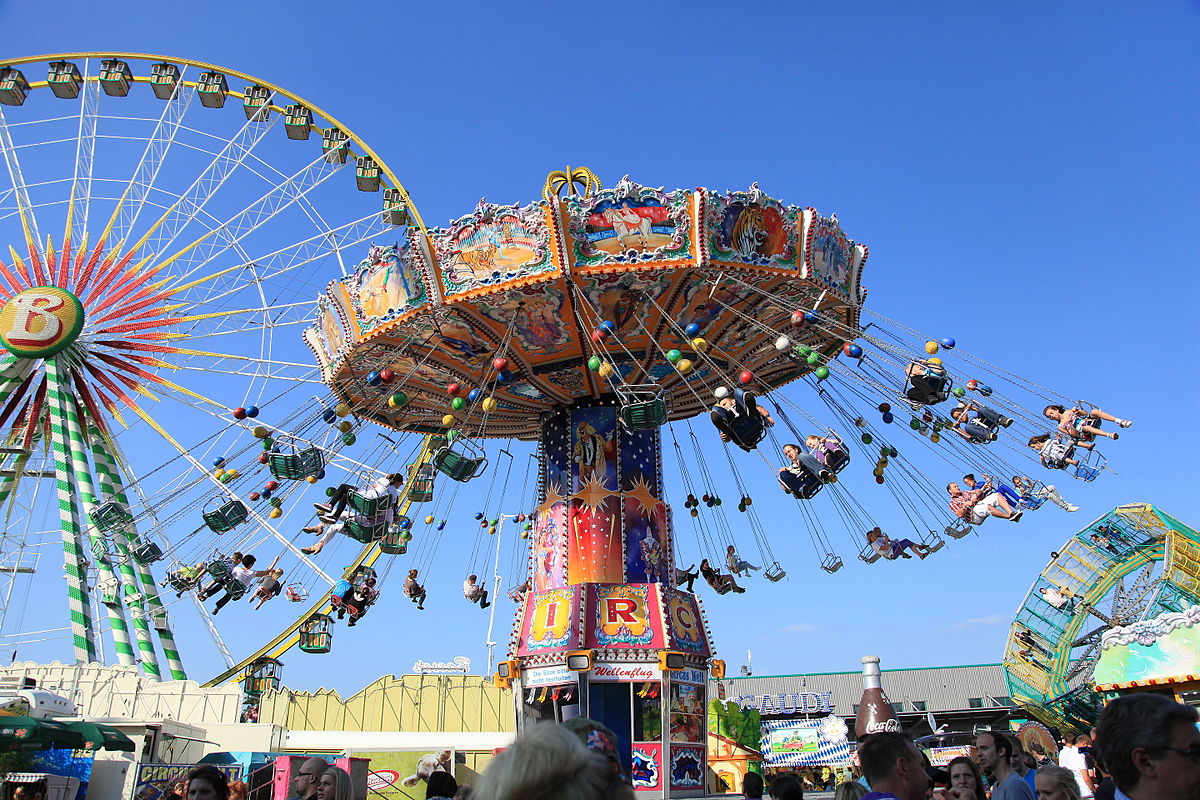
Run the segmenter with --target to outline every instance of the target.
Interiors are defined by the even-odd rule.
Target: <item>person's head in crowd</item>
[[[1089,736],[1085,734],[1080,734],[1075,739],[1075,745],[1080,748],[1090,747],[1092,742]]]
[[[177,780],[170,783],[167,795],[169,797],[173,796],[182,800],[186,793],[186,781],[182,780]]]
[[[743,782],[742,793],[745,798],[763,798],[764,781],[761,775],[753,772],[746,772],[743,778]]]
[[[229,788],[226,774],[210,765],[201,765],[192,769],[187,775],[187,793],[184,800],[229,800]]]
[[[900,800],[924,800],[930,782],[919,750],[907,736],[894,732],[881,732],[868,735],[858,744],[858,753],[863,773],[873,791],[894,794]]]
[[[960,756],[951,760],[948,765],[949,779],[949,785],[951,789],[968,789],[973,792],[976,800],[982,800],[986,797],[980,769],[974,760],[967,756]]]
[[[12,800],[45,800],[46,796],[46,785],[44,781],[40,781],[33,783],[18,784],[13,790]]]
[[[785,774],[774,778],[770,783],[769,790],[770,797],[774,800],[803,800],[803,787],[799,778],[791,774]]]
[[[349,773],[341,768],[330,766],[320,774],[317,786],[316,800],[353,800],[352,782]]]
[[[1014,735],[1010,739],[1013,749],[1009,762],[1011,769],[1023,778],[1030,769],[1026,762],[1026,753],[1019,737]]]
[[[1047,765],[1038,769],[1035,775],[1035,786],[1038,800],[1081,800],[1081,794],[1078,782],[1072,770],[1056,765]]]
[[[433,798],[442,798],[453,799],[459,788],[455,779],[450,773],[440,770],[432,772],[428,777],[425,798],[429,800]]]
[[[1012,771],[1010,761],[1014,751],[1014,747],[1011,738],[998,731],[981,731],[976,738],[976,743],[981,767],[998,781],[1003,781]]]
[[[1132,800],[1200,800],[1200,730],[1197,726],[1197,709],[1177,703],[1163,695],[1139,693],[1119,697],[1110,702],[1101,713],[1097,728],[1098,743],[1101,759],[1120,790]]]
[[[611,729],[601,723],[586,717],[575,717],[563,722],[561,726],[576,736],[584,744],[586,748],[605,757],[613,770],[614,774],[621,775],[622,768],[617,749],[617,737]]]
[[[237,780],[229,783],[229,800],[248,800],[249,790],[248,784],[244,781]]]
[[[301,763],[293,778],[295,793],[301,800],[309,800],[316,797],[317,788],[321,774],[331,766],[322,757],[311,757]]]
[[[836,785],[834,792],[834,800],[861,800],[867,793],[867,788],[857,781],[847,781]]]
[[[496,756],[476,784],[473,800],[634,800],[633,788],[616,774],[605,756],[587,748],[575,734],[560,725],[547,722],[534,725],[523,733],[506,749]]]

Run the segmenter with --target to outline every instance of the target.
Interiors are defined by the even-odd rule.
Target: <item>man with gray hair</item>
[[[303,761],[294,776],[293,781],[296,792],[289,800],[314,800],[321,775],[330,767],[325,759],[318,757],[312,757]]]
[[[1102,712],[1097,727],[1098,744],[1102,760],[1117,785],[1116,800],[1200,800],[1200,731],[1197,727],[1198,711],[1158,694],[1139,693],[1120,697],[1110,702]]]

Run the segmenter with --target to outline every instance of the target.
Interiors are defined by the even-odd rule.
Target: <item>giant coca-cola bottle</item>
[[[882,688],[879,656],[870,655],[862,658],[864,690],[860,702],[855,723],[855,736],[859,739],[871,733],[886,732],[899,732],[901,727],[890,702]]]

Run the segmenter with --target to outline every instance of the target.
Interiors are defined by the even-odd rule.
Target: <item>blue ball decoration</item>
[[[820,318],[817,312],[813,311],[804,311],[804,317],[805,321],[810,324],[814,324],[818,322]]]
[[[366,383],[371,386],[376,386],[382,384],[382,378],[378,371],[370,371],[366,377]]]
[[[512,373],[508,371],[499,371],[496,376],[498,383],[508,383],[512,378]]]
[[[472,403],[476,402],[482,394],[481,389],[476,388],[469,391],[467,396],[467,400]]]
[[[695,338],[701,331],[701,326],[696,323],[689,323],[685,328],[685,333],[688,338]]]
[[[335,412],[331,409],[325,409],[321,415],[322,420],[326,423],[332,423],[337,420],[337,416]]]
[[[484,513],[482,512],[478,512],[473,516],[477,520],[482,520],[484,517]]]
[[[882,415],[882,421],[889,424],[893,422],[895,416],[890,412],[884,412]]]
[[[603,320],[598,327],[602,330],[611,335],[615,334],[617,331],[617,327],[615,323],[608,320]]]
[[[315,475],[319,479],[324,479],[326,475],[326,470],[322,469]]]
[[[272,491],[265,488],[261,490],[260,495],[263,499],[269,499],[272,495]]]
[[[221,467],[225,462],[225,458],[221,457],[215,458],[212,463],[214,467]]]
[[[947,337],[937,340],[940,345],[944,348],[949,350],[954,348],[956,344],[954,338]]]
[[[852,358],[861,358],[863,354],[863,349],[859,346],[855,344],[850,344],[846,349],[847,355]]]
[[[444,529],[447,524],[445,520],[442,520],[437,523],[436,530],[440,531]]]
[[[246,416],[250,418],[256,418],[259,414],[259,408],[252,405],[246,409]]]
[[[399,525],[401,529],[406,530],[412,527],[412,520],[406,517],[401,520]]]

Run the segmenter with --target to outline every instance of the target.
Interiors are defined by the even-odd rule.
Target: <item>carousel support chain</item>
[[[88,663],[96,660],[96,645],[91,623],[90,599],[86,582],[85,558],[83,552],[73,485],[73,479],[63,413],[56,413],[51,417],[50,426],[60,523],[64,552],[64,569],[66,574],[71,628],[76,663]],[[69,396],[64,394],[58,361],[52,357],[45,362],[49,385],[48,396],[51,409],[60,412],[70,401]]]
[[[124,610],[123,596],[131,590],[136,593],[136,584],[131,573],[128,582],[123,577],[118,580],[108,555],[108,543],[103,533],[91,519],[98,505],[90,467],[75,405],[71,397],[63,398],[59,411],[64,415],[61,420],[67,435],[66,442],[79,502],[79,514],[97,566],[100,586],[121,586],[120,591],[114,590],[111,602],[102,598],[108,616],[118,663],[122,666],[132,666],[136,662]]]
[[[92,458],[101,495],[105,502],[115,503],[128,521],[114,532],[113,542],[122,556],[120,567],[124,581],[137,592],[140,584],[140,593],[145,600],[137,605],[141,613],[133,612],[133,619],[144,671],[149,675],[160,676],[161,670],[150,634],[145,609],[149,608],[149,614],[154,623],[173,680],[187,679],[185,673],[150,566],[130,557],[141,545],[118,468],[97,428],[93,426],[88,429],[92,445]]]

